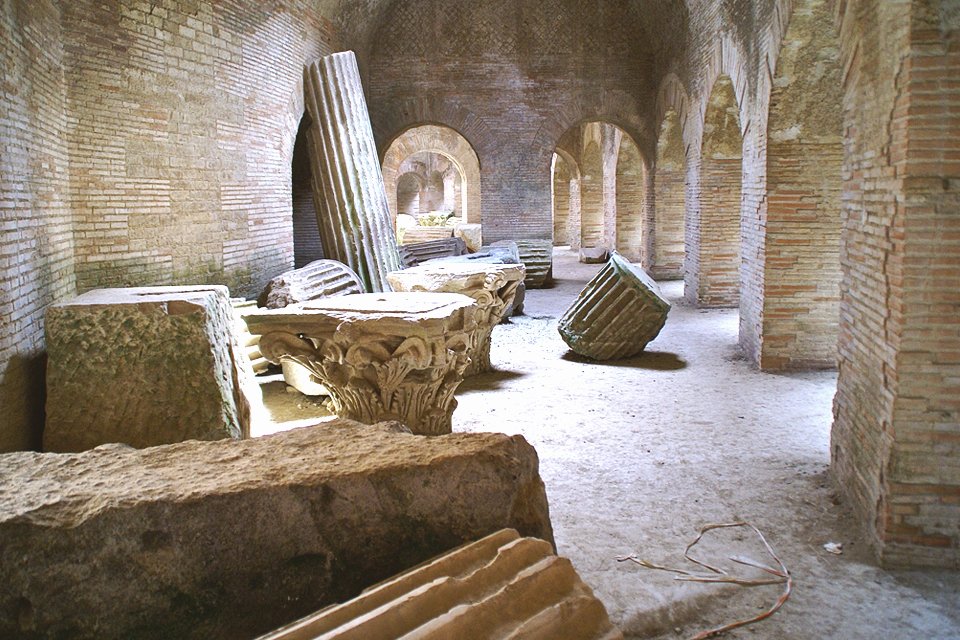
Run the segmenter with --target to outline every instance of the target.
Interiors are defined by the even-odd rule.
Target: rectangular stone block
[[[506,527],[552,542],[552,532],[536,452],[522,437],[491,433],[457,434],[432,439],[399,432],[397,423],[368,426],[337,420],[261,438],[209,442],[193,441],[143,449],[109,445],[73,455],[25,452],[0,455],[0,638],[53,638],[224,639],[251,638],[330,604],[354,597],[363,589],[459,545]]]
[[[43,450],[62,452],[82,451],[106,443],[119,442],[135,447],[147,447],[193,439],[247,438],[250,427],[250,399],[246,394],[256,392],[245,381],[244,358],[235,337],[233,313],[226,286],[184,286],[105,289],[92,290],[69,301],[48,307],[45,326],[48,355],[46,421],[43,439]]]

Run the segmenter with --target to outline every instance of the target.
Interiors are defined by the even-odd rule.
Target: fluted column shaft
[[[319,228],[325,256],[343,262],[356,272],[369,292],[390,291],[385,274],[400,268],[396,239],[356,60],[352,50],[325,56],[308,66],[305,73],[305,103],[313,122],[309,132],[314,192]]]

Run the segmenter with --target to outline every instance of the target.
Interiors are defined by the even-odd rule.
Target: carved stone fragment
[[[257,300],[258,306],[274,309],[311,300],[364,292],[363,284],[357,275],[344,263],[334,260],[323,259],[312,262],[302,268],[286,272],[272,279],[263,290]]]
[[[479,339],[481,329],[476,320],[477,307],[473,300],[463,295],[447,293],[391,293],[357,294],[306,303],[298,307],[252,313],[245,318],[251,330],[262,335],[260,346],[264,355],[275,363],[288,358],[305,367],[328,388],[337,415],[369,424],[383,420],[399,420],[417,434],[434,435],[450,433],[452,413],[457,404],[454,395]]]
[[[482,225],[474,223],[461,223],[456,225],[455,230],[455,236],[464,240],[469,252],[474,252],[479,251],[482,246]]]
[[[609,251],[603,247],[581,247],[579,251],[579,262],[586,264],[598,264],[606,262],[609,258]]]
[[[387,291],[386,274],[400,267],[393,222],[391,217],[372,130],[355,57],[351,50],[326,56],[311,64],[306,70],[305,103],[313,121],[309,134],[311,144],[314,196],[324,256],[345,263],[358,275],[367,291]]]
[[[351,598],[365,588],[457,546],[508,526],[526,535],[552,540],[547,501],[535,451],[522,437],[491,433],[458,433],[437,439],[396,432],[396,423],[367,426],[340,419],[260,438],[211,442],[191,441],[139,450],[112,444],[77,454],[12,453],[0,455],[0,638],[176,638],[209,640],[251,638],[325,606]]]
[[[447,226],[424,226],[416,225],[404,229],[402,241],[402,245],[422,243],[452,238],[454,234],[454,228]]]
[[[616,252],[612,252],[610,260],[593,279],[589,281],[572,305],[559,320],[558,329],[563,340],[576,353],[598,360],[606,360],[630,357],[642,351],[647,344],[654,339],[665,324],[670,305],[662,296],[656,283],[640,268],[633,265]]]
[[[530,239],[518,239],[520,240],[494,242],[493,247],[502,246],[510,242],[515,243],[518,249],[520,261],[526,266],[526,274],[525,283],[527,288],[540,288],[549,283],[552,277],[552,253],[553,249],[552,240]]]
[[[46,421],[42,445],[46,451],[81,451],[106,443],[121,442],[137,448],[194,439],[240,438],[249,436],[251,401],[256,403],[259,390],[253,382],[249,362],[236,340],[233,313],[226,286],[184,286],[105,289],[92,290],[72,300],[48,307],[45,326],[48,355]]]
[[[388,280],[395,291],[461,293],[474,299],[477,304],[476,320],[480,328],[476,348],[469,352],[471,361],[463,375],[467,376],[491,370],[490,356],[491,334],[493,329],[503,318],[508,308],[513,302],[518,285],[522,283],[525,271],[523,265],[502,265],[473,262],[430,262],[419,266],[388,274]]]
[[[298,640],[363,638],[367,640],[392,640],[396,638],[479,640],[518,638],[561,640],[618,640],[624,636],[609,620],[604,606],[577,574],[569,560],[555,555],[550,543],[534,538],[521,538],[515,530],[505,529],[456,549],[382,583],[349,601],[316,613],[263,637],[258,640]]]
[[[412,267],[428,260],[460,256],[466,254],[466,246],[463,240],[459,238],[446,238],[444,239],[402,245],[398,248],[400,255],[402,266],[406,268]]]

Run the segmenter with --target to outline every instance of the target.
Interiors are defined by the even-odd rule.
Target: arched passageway
[[[310,115],[303,114],[296,136],[291,163],[291,192],[294,253],[294,267],[299,268],[315,260],[323,258],[323,253],[311,181],[311,164],[308,137],[307,133],[311,124]]]

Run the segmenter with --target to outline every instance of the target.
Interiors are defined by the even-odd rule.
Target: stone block
[[[516,244],[512,242],[506,242],[495,245],[482,246],[476,253],[467,253],[460,255],[434,259],[438,261],[444,260],[454,262],[481,262],[493,264],[522,264]]]
[[[585,264],[598,264],[606,262],[609,258],[609,251],[603,247],[581,247],[579,251],[579,262]]]
[[[461,256],[467,253],[467,248],[463,239],[449,237],[440,239],[401,245],[398,248],[402,265],[405,268],[414,267],[425,261]]]
[[[482,225],[473,223],[462,223],[456,225],[454,233],[455,237],[461,238],[466,244],[467,250],[472,253],[480,250],[482,246]]]
[[[520,261],[526,266],[526,274],[525,283],[527,288],[541,288],[549,284],[552,279],[552,261],[553,249],[552,240],[532,239],[520,239],[512,241],[502,241],[493,243],[493,247],[515,244],[518,250]]]
[[[491,433],[457,434],[435,439],[397,432],[397,425],[365,426],[338,420],[245,441],[187,442],[139,450],[112,444],[78,454],[11,453],[0,456],[0,637],[248,639],[327,605],[356,596],[361,590],[450,549],[506,527],[552,542],[547,502],[535,451],[522,437]]]
[[[630,263],[616,252],[612,252],[607,265],[586,285],[572,305],[559,320],[558,329],[563,340],[576,353],[598,360],[606,360],[630,357],[639,353],[654,339],[665,324],[670,305],[662,296],[656,283],[640,268]]]
[[[249,436],[251,398],[246,394],[255,392],[248,360],[236,342],[233,313],[226,286],[186,286],[107,289],[93,290],[64,303],[52,305],[46,312],[46,342],[48,354],[46,421],[42,446],[49,451],[82,451],[105,443],[120,442],[136,447],[147,447],[192,439],[240,438]]]
[[[382,583],[347,602],[324,610],[259,639],[264,640],[303,640],[323,637],[332,640],[362,637],[366,640],[392,640],[396,638],[479,640],[515,638],[554,640],[616,640],[624,637],[611,623],[603,605],[577,574],[569,560],[554,555],[550,544],[535,538],[521,538],[515,530],[504,529],[475,542],[456,549]]]
[[[454,237],[454,228],[449,226],[418,226],[408,227],[404,229],[401,245],[416,244],[439,240],[449,239]]]
[[[341,261],[323,259],[314,261],[299,269],[288,271],[272,279],[263,290],[257,300],[258,306],[273,309],[317,299],[364,292],[364,287],[357,274]]]

